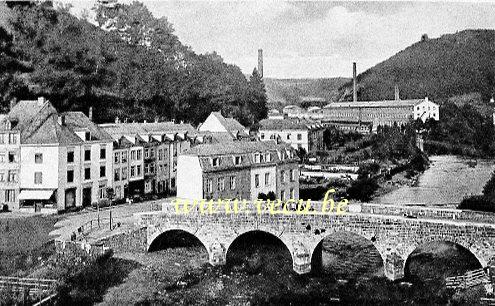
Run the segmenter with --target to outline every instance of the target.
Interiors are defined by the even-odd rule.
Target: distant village
[[[330,126],[345,132],[375,133],[379,126],[403,125],[412,120],[439,119],[439,106],[427,98],[414,100],[401,100],[396,87],[395,99],[390,101],[358,101],[355,93],[353,102],[330,103],[323,108],[311,107],[304,109],[294,105],[287,106],[281,110],[270,110],[268,118],[260,121],[258,130],[252,131],[233,118],[226,118],[219,112],[212,112],[206,120],[196,128],[187,123],[163,122],[130,122],[116,118],[114,123],[97,124],[93,122],[93,108],[86,114],[79,112],[58,112],[49,101],[41,97],[33,101],[12,101],[10,111],[0,119],[0,202],[5,210],[54,213],[97,204],[103,201],[131,201],[140,198],[176,195],[180,198],[195,199],[229,198],[234,199],[254,199],[260,197],[273,197],[283,200],[299,198],[300,159],[297,152],[313,153],[324,150],[323,131]],[[263,74],[262,52],[259,51],[258,71]],[[354,63],[354,88],[356,88],[356,67]]]

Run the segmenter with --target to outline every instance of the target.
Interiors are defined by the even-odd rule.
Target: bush
[[[477,196],[473,196],[465,198],[464,198],[457,208],[460,209],[465,209],[478,211],[489,212],[495,212],[495,202],[494,202],[487,197],[483,195],[475,195]]]
[[[378,188],[379,186],[376,180],[371,178],[362,178],[364,179],[359,179],[353,182],[351,186],[347,190],[347,194],[349,199],[353,199],[358,200],[364,202],[370,201],[374,193]]]

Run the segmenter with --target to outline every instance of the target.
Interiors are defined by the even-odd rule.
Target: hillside
[[[421,98],[427,95],[435,101],[443,102],[449,98],[469,94],[477,94],[486,102],[493,93],[495,82],[495,30],[466,30],[457,33],[444,35],[436,39],[427,39],[414,44],[386,60],[369,69],[358,76],[358,99],[365,100],[393,99],[395,83],[399,86],[401,98]],[[343,100],[352,100],[352,82],[349,82],[340,88],[340,93],[345,94]]]
[[[314,101],[313,103],[326,103],[323,101],[336,101],[339,97],[338,88],[350,80],[345,78],[331,78],[309,79],[282,79],[264,78],[265,87],[266,89],[267,99],[270,104],[278,104],[282,105],[291,104],[299,104],[305,100],[310,100]]]

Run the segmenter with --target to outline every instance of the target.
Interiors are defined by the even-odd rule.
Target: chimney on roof
[[[58,116],[58,121],[59,125],[64,126],[66,125],[66,117],[63,113],[62,115]]]
[[[45,103],[45,98],[43,97],[38,97],[38,103],[41,105]]]
[[[16,99],[15,97],[11,99],[10,104],[10,110],[14,109],[13,108],[17,103],[17,97]]]
[[[181,119],[180,124],[184,124],[184,121],[182,120]]]
[[[357,102],[357,73],[356,62],[353,62],[353,102]]]
[[[91,106],[90,105],[88,113],[88,117],[90,121],[93,121],[93,107]]]
[[[120,123],[120,120],[118,116],[115,117],[115,122],[116,124]]]
[[[261,78],[263,78],[263,51],[262,49],[258,49],[258,72]]]
[[[155,117],[155,122],[154,120],[155,123],[159,123],[159,118],[157,117]]]
[[[399,101],[400,99],[399,88],[397,84],[395,86],[395,101]]]
[[[145,120],[142,122],[146,124],[147,122],[147,120]]]

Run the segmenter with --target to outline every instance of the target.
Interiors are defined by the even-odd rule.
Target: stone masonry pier
[[[364,237],[374,245],[382,257],[386,277],[393,280],[403,277],[406,262],[411,253],[418,247],[429,242],[442,241],[455,243],[469,250],[478,260],[484,269],[495,262],[495,226],[492,215],[450,209],[439,209],[415,207],[399,207],[387,205],[363,204],[342,215],[319,213],[317,209],[310,214],[271,214],[267,212],[258,213],[254,211],[250,213],[227,214],[223,211],[216,213],[200,213],[196,211],[186,214],[180,214],[169,208],[163,211],[139,213],[135,215],[138,219],[138,225],[146,229],[146,241],[148,249],[156,238],[172,230],[180,230],[190,233],[199,239],[207,249],[209,256],[209,262],[213,265],[225,265],[227,251],[234,240],[243,234],[252,231],[263,231],[278,237],[291,253],[294,271],[301,274],[310,272],[312,256],[319,243],[327,236],[337,232],[348,232]]]

